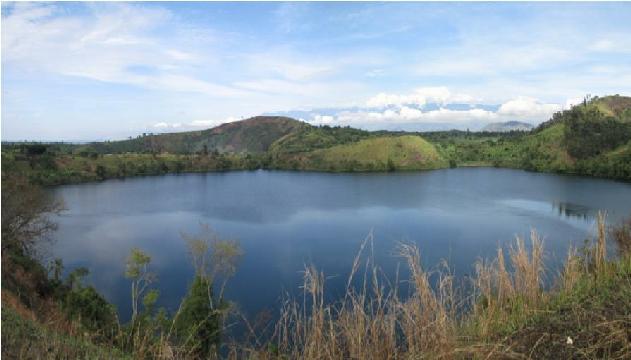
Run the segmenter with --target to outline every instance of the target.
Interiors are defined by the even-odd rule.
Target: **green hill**
[[[165,153],[187,154],[211,151],[237,153],[256,153],[265,152],[273,142],[284,136],[305,126],[305,123],[286,117],[257,116],[249,119],[223,124],[217,127],[205,130],[197,131],[140,136],[134,139],[94,143],[82,148],[83,151],[95,151],[102,154],[109,153],[109,154],[130,152],[147,153]]]
[[[530,134],[516,143],[523,154],[521,166],[527,169],[542,171],[551,171],[627,179],[631,179],[631,98],[616,95],[601,98],[597,97],[559,113],[555,114],[551,120],[542,124]]]
[[[323,148],[301,153],[285,155],[277,155],[274,163],[275,167],[310,170],[333,171],[379,171],[435,169],[444,167],[448,164],[437,151],[434,146],[419,136],[413,135],[396,136],[384,135],[369,138],[349,143]]]
[[[328,148],[337,145],[352,143],[367,138],[378,136],[385,132],[371,132],[349,127],[313,126],[305,124],[294,132],[290,133],[276,141],[270,148],[270,152],[277,154],[289,154],[307,152],[318,149]]]
[[[461,166],[493,166],[631,180],[631,97],[613,96],[588,98],[581,104],[554,114],[552,118],[531,131],[489,132],[447,131],[420,133],[377,131],[368,131],[347,127],[315,126],[286,117],[259,116],[200,131],[140,136],[134,139],[94,143],[83,145],[61,144],[2,144],[2,159],[5,170],[21,172],[38,183],[49,185],[99,180],[108,178],[171,173],[247,169],[284,169],[330,171],[375,171],[414,170]]]

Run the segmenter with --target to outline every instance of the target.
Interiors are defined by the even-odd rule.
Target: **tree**
[[[156,275],[148,270],[148,266],[151,261],[151,257],[147,254],[137,248],[133,248],[130,253],[127,259],[125,276],[132,281],[131,287],[132,307],[132,324],[138,316],[139,302],[142,296],[148,288],[148,286],[156,280]]]
[[[569,111],[564,112],[565,125],[564,136],[564,141],[570,155],[577,159],[585,159],[615,148],[625,143],[631,139],[631,125],[611,116],[606,116],[596,107],[579,108],[575,107]]]
[[[50,215],[57,214],[63,210],[62,203],[43,190],[38,186],[31,184],[24,176],[2,176],[1,215],[2,253],[9,251],[14,254],[30,256],[34,255],[37,242],[46,239],[58,226],[50,219]]]
[[[80,289],[82,285],[83,279],[89,275],[89,271],[87,268],[83,267],[79,267],[74,270],[69,274],[67,279],[66,280],[68,286],[70,290],[75,290]]]
[[[210,284],[221,282],[219,296],[220,302],[223,298],[223,293],[228,280],[235,274],[238,263],[243,253],[240,246],[236,240],[224,239],[220,238],[217,233],[212,230],[209,225],[204,223],[200,224],[201,230],[199,234],[193,235],[182,232],[181,236],[187,243],[192,264],[195,271],[195,275],[207,279]]]
[[[206,358],[212,351],[218,347],[220,340],[220,315],[219,311],[212,308],[210,299],[212,296],[212,285],[207,278],[196,275],[174,323],[175,334],[180,343],[191,350],[198,358]]]
[[[237,241],[221,239],[207,224],[201,224],[202,231],[197,235],[182,234],[182,238],[187,241],[195,276],[188,293],[175,320],[176,336],[182,344],[190,348],[200,358],[206,357],[219,346],[221,331],[221,322],[227,308],[223,299],[223,294],[227,280],[235,274],[238,261],[242,253]],[[219,296],[215,297],[213,285],[221,281]]]

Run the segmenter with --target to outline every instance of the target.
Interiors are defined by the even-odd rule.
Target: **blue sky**
[[[588,94],[600,95],[615,94],[631,95],[631,3],[185,3],[2,3],[2,140],[70,140],[118,139],[143,133],[201,129],[255,115],[277,113],[293,115],[315,124],[338,124],[373,129],[478,128],[489,122],[520,120],[536,124]]]

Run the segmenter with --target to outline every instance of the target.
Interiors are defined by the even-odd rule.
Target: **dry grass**
[[[631,255],[631,217],[614,226],[610,231],[610,235],[614,240],[621,254],[627,255]]]
[[[530,235],[532,244],[529,256],[520,238],[511,250],[511,261],[514,271],[511,277],[506,274],[501,250],[495,262],[478,262],[477,288],[481,293],[469,321],[469,326],[462,327],[473,335],[468,345],[460,347],[461,355],[492,359],[512,359],[562,358],[591,359],[597,358],[631,359],[631,257],[624,253],[619,254],[618,260],[607,261],[605,216],[602,212],[597,216],[596,239],[584,251],[585,255],[581,258],[575,248],[569,248],[567,260],[561,273],[556,280],[556,287],[547,291],[542,290],[542,246],[535,232]],[[619,227],[612,231],[622,232]]]
[[[384,359],[400,357],[418,357],[447,358],[455,345],[453,314],[453,276],[446,271],[440,272],[435,286],[431,285],[429,273],[422,268],[420,261],[420,251],[414,245],[400,244],[398,251],[410,270],[409,286],[411,295],[404,299],[399,296],[397,281],[392,284],[383,276],[379,267],[374,264],[372,254],[363,254],[373,238],[370,233],[362,244],[353,264],[347,283],[347,291],[343,300],[330,304],[324,303],[325,277],[312,266],[305,266],[303,282],[303,296],[301,301],[287,299],[284,303],[272,337],[273,341],[267,349],[242,349],[233,353],[233,357],[254,356],[260,358],[272,358],[278,356],[305,359]]]
[[[510,313],[505,307],[517,298],[533,307],[542,299],[543,246],[534,230],[531,235],[532,248],[530,252],[519,237],[510,251],[510,265],[516,270],[509,272],[505,263],[503,250],[499,248],[496,260],[478,262],[474,286],[476,295],[468,299],[455,292],[454,276],[444,262],[437,271],[431,273],[425,270],[420,261],[420,251],[415,245],[399,244],[398,255],[406,262],[410,275],[405,282],[398,279],[391,283],[373,262],[371,256],[362,256],[368,244],[372,242],[372,233],[363,243],[353,263],[344,300],[329,305],[324,302],[325,276],[312,266],[305,266],[302,301],[285,300],[273,336],[272,349],[246,350],[248,355],[264,358],[282,355],[288,358],[321,359],[455,358],[470,352],[475,347],[463,346],[463,340],[457,335],[475,319],[476,341],[487,338]],[[410,294],[404,298],[398,294],[399,284],[408,282]],[[472,312],[467,316],[463,316],[466,302],[473,299]],[[351,285],[362,269],[363,276],[357,290]]]
[[[506,252],[501,246],[493,259],[481,259],[476,264],[470,287],[456,286],[455,277],[445,262],[432,272],[422,267],[420,250],[415,245],[399,244],[397,253],[410,271],[408,279],[388,279],[374,262],[372,233],[363,241],[353,263],[347,282],[344,298],[332,303],[326,302],[326,276],[313,266],[304,266],[302,296],[297,299],[286,298],[282,303],[279,318],[272,323],[271,316],[251,324],[244,319],[251,336],[251,343],[235,342],[227,345],[227,357],[233,359],[462,359],[602,358],[631,359],[631,255],[622,253],[618,260],[608,261],[606,252],[607,236],[604,213],[597,216],[596,239],[580,255],[576,248],[570,248],[564,267],[554,282],[555,286],[547,288],[543,244],[538,234],[532,231],[528,242],[518,236]],[[146,342],[150,347],[133,350],[134,357],[166,359],[195,358],[185,347],[172,345],[167,331],[159,340]],[[608,232],[624,239],[631,238],[630,228],[619,227]],[[408,285],[406,296],[399,294],[400,285]],[[268,342],[262,334],[271,323]],[[150,336],[151,328],[140,334]]]
[[[383,275],[366,250],[372,248],[372,234],[363,242],[352,266],[344,299],[330,304],[325,303],[325,276],[313,266],[306,266],[304,271],[302,300],[284,300],[272,339],[266,346],[232,347],[231,358],[354,359],[479,358],[514,359],[548,357],[557,354],[575,357],[582,352],[593,356],[605,354],[631,355],[631,342],[627,337],[631,328],[631,318],[597,313],[603,309],[592,304],[593,298],[583,298],[583,291],[596,285],[585,286],[585,282],[601,273],[613,275],[611,262],[606,259],[605,215],[599,214],[596,243],[588,248],[589,257],[580,257],[576,248],[570,248],[565,266],[556,280],[556,286],[546,291],[543,242],[535,231],[531,231],[529,243],[518,237],[508,250],[508,257],[500,247],[494,260],[478,260],[473,278],[473,295],[457,294],[453,276],[445,263],[435,272],[426,271],[420,263],[420,251],[415,245],[401,244],[397,249],[409,270],[409,279],[402,281],[397,277],[392,283]],[[586,342],[568,349],[565,335],[560,331],[567,326],[583,326],[585,319],[602,319],[594,322],[596,332],[583,331]],[[558,307],[566,299],[576,307],[570,314]],[[409,296],[399,296],[398,284],[409,283]],[[538,319],[551,322],[538,327],[527,325]],[[585,301],[585,306],[576,306],[575,301]],[[623,283],[623,289],[631,289],[631,284]]]

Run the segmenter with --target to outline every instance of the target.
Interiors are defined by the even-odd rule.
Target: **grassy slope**
[[[364,139],[371,138],[386,134],[386,132],[373,132],[347,127],[333,127],[325,126],[319,127],[307,125],[293,132],[288,134],[274,143],[270,148],[270,152],[276,154],[289,154],[302,153],[334,146],[356,142]]]
[[[550,122],[550,125],[538,131],[535,131],[516,142],[516,147],[523,155],[520,163],[516,163],[517,167],[525,168],[530,170],[567,173],[602,176],[624,179],[631,179],[630,169],[626,165],[631,159],[631,141],[620,145],[615,148],[585,159],[575,159],[568,152],[565,142],[565,122]],[[602,98],[598,98],[587,105],[587,108],[594,107],[607,116],[615,116],[616,121],[623,123],[629,122],[631,117],[626,114],[631,110],[631,97],[608,96]]]
[[[266,151],[273,142],[293,131],[306,125],[301,122],[287,117],[277,117],[259,116],[244,120],[225,124],[214,128],[200,131],[162,134],[145,136],[129,140],[94,143],[84,148],[92,148],[101,153],[146,152],[193,153],[202,151],[205,145],[209,151],[216,150],[220,152],[241,152],[258,153]]]
[[[631,108],[631,97],[622,96],[616,95],[611,96],[607,96],[599,98],[594,101],[594,104],[599,107],[600,110],[607,115],[614,115],[619,116],[626,110]]]
[[[8,359],[123,359],[131,357],[122,353],[116,349],[103,346],[98,346],[78,336],[70,336],[48,328],[43,324],[23,316],[11,307],[4,305],[1,310],[2,324],[2,357]]]
[[[403,136],[380,136],[349,143],[292,155],[281,160],[278,164],[300,169],[332,171],[373,171],[402,170],[413,170],[432,169],[444,167],[448,164],[440,155],[434,146],[419,136],[411,135]]]
[[[515,326],[497,330],[494,337],[514,353],[526,354],[532,358],[615,358],[624,354],[629,355],[631,323],[631,257],[627,256],[615,262],[608,263],[606,268],[595,274],[584,274],[571,289],[555,294],[537,311],[516,321]],[[567,343],[568,336],[573,340],[571,345]]]
[[[568,153],[563,144],[564,138],[564,124],[560,123],[546,128],[539,132],[524,137],[521,142],[516,143],[519,150],[529,155],[530,159],[523,159],[529,161],[533,169],[543,171],[550,169],[561,172],[566,172],[573,168],[574,161]]]

